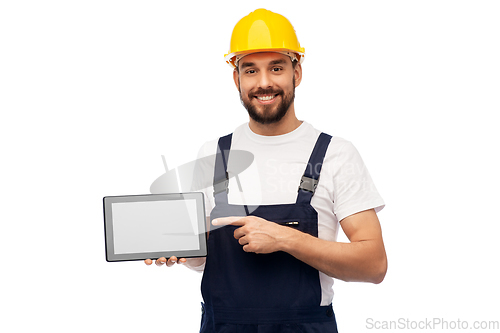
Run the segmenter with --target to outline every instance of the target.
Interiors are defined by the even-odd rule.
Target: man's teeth
[[[267,101],[272,99],[276,96],[273,95],[269,95],[271,96],[257,96],[258,99],[262,101]]]

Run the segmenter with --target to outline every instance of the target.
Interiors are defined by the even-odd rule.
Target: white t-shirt
[[[276,136],[263,136],[253,133],[247,123],[240,126],[233,132],[231,150],[243,150],[253,154],[254,160],[249,167],[235,177],[230,177],[228,197],[229,204],[242,205],[263,205],[296,203],[299,184],[317,139],[321,132],[312,127],[308,122],[303,122],[298,128],[287,134]],[[373,208],[378,212],[384,207],[384,203],[375,186],[357,150],[350,142],[338,137],[333,137],[328,147],[315,193],[310,203],[318,213],[318,238],[336,242],[340,221],[350,215]],[[320,272],[322,295],[321,305],[329,305],[333,298],[333,278]],[[218,139],[204,144],[199,153],[199,157],[213,156],[213,160],[205,176],[213,180],[213,168]],[[204,188],[207,217],[214,206],[213,187]],[[230,176],[235,163],[230,154],[227,168]]]

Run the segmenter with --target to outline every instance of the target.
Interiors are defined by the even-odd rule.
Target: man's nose
[[[264,89],[268,88],[272,86],[272,82],[270,77],[270,73],[267,71],[261,71],[259,77],[259,87]]]

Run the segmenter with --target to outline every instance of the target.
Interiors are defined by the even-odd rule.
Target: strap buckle
[[[226,174],[226,178],[218,181],[214,183],[213,188],[214,186],[214,191],[213,195],[215,196],[217,194],[225,191],[227,194],[229,191],[229,186],[228,188],[229,183],[229,179],[227,171]]]
[[[302,176],[298,191],[300,189],[314,193],[315,191],[319,180],[318,179],[310,178],[311,177]]]

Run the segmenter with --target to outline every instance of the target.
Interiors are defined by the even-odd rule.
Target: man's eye
[[[273,73],[274,72],[277,72],[282,70],[282,68],[276,67],[272,68]]]
[[[247,70],[246,73],[249,74],[254,74],[255,72],[255,70]]]

